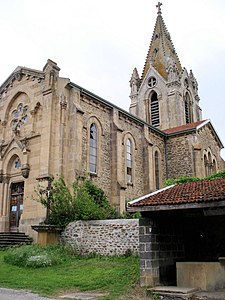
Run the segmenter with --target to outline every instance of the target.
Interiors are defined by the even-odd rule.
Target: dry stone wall
[[[65,229],[61,236],[61,240],[67,244],[73,247],[79,254],[83,255],[87,255],[93,253],[110,256],[115,255],[125,255],[126,253],[139,254],[139,219],[117,219],[115,220],[107,220],[85,221],[76,221],[69,224]]]

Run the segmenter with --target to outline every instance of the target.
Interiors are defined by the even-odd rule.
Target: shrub
[[[111,207],[103,190],[98,187],[90,180],[83,177],[79,177],[73,182],[72,189],[72,193],[67,186],[63,178],[61,177],[57,181],[52,182],[52,188],[49,195],[43,192],[43,190],[39,187],[37,191],[38,199],[45,207],[49,208],[49,218],[48,223],[54,225],[60,226],[64,226],[71,222],[75,220],[87,220],[106,219],[110,219],[118,217],[115,209]]]
[[[56,248],[50,247],[41,248],[40,246],[36,245],[23,245],[25,246],[16,247],[8,250],[4,256],[4,261],[10,264],[15,265],[21,267],[37,268],[46,267],[59,264],[63,261],[63,257],[62,256],[64,253],[60,251]]]
[[[166,186],[168,186],[174,184],[183,184],[181,183],[196,181],[201,180],[200,178],[196,177],[178,177],[180,178],[175,178],[167,179],[165,182]],[[207,179],[211,180],[221,178],[225,178],[225,171],[222,171],[215,173],[208,176],[202,179]]]

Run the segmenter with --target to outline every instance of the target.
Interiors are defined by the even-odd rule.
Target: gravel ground
[[[0,299],[3,300],[51,300],[53,299],[41,297],[35,294],[31,293],[27,291],[21,290],[17,290],[2,288],[0,288]]]

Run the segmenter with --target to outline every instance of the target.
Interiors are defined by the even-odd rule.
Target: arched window
[[[188,93],[186,93],[185,96],[185,118],[186,124],[191,123],[193,120],[192,119],[191,104],[190,97]]]
[[[154,156],[155,172],[155,185],[157,190],[160,189],[160,164],[159,155],[158,151],[156,151]]]
[[[206,153],[204,156],[204,166],[205,172],[205,176],[208,176],[208,163]]]
[[[158,127],[160,124],[159,108],[159,104],[157,94],[158,93],[154,92],[153,93],[151,97],[151,108],[150,106],[151,114],[151,123],[154,127]]]
[[[130,139],[127,139],[126,144],[126,167],[127,179],[127,183],[132,183],[132,143]]]
[[[212,157],[210,152],[208,152],[208,175],[211,175],[213,171]]]
[[[212,172],[215,173],[217,172],[216,161],[214,158],[213,161],[212,166],[213,164],[212,168]]]
[[[97,133],[97,128],[96,124],[92,123],[90,127],[90,144],[89,165],[90,173],[97,173],[97,139],[98,138]]]

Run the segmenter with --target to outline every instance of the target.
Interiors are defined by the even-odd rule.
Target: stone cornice
[[[45,73],[42,71],[21,67],[17,67],[15,70],[6,80],[0,87],[0,100],[1,98],[3,93],[8,91],[8,89],[12,88],[15,81],[21,81],[24,76],[25,76],[27,80],[31,80],[35,81],[36,80],[40,83],[45,77]]]

